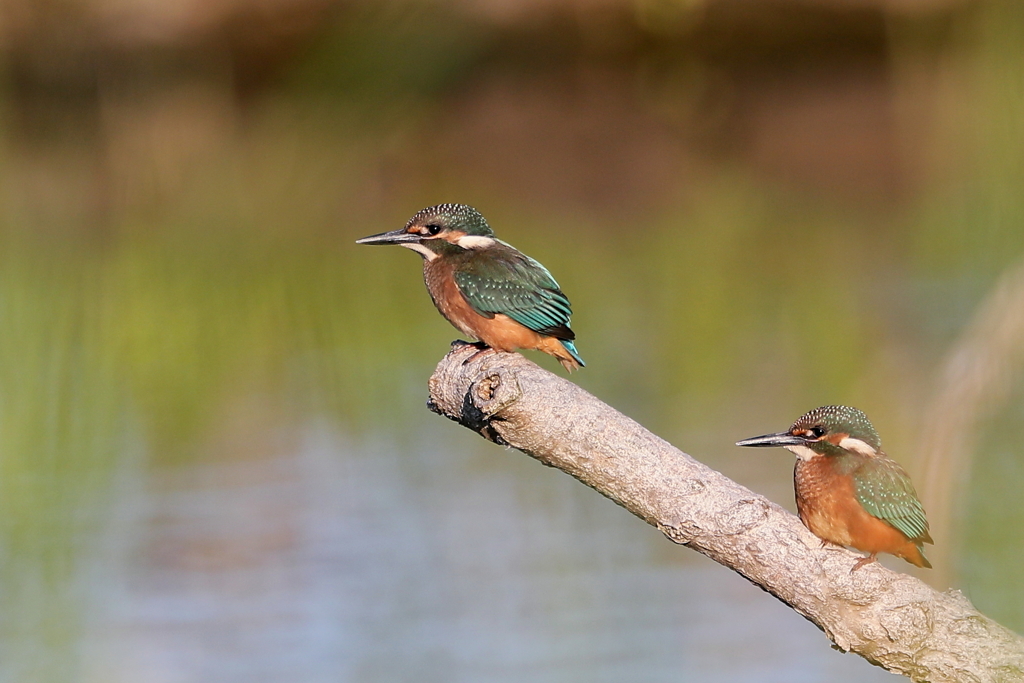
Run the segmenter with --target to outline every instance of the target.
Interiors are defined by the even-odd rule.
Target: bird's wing
[[[454,277],[459,290],[474,310],[488,317],[503,313],[533,331],[565,340],[573,340],[575,336],[568,326],[571,314],[570,303],[546,268],[538,262],[512,248],[501,245],[499,253],[483,253],[462,263],[455,270]]]
[[[868,513],[888,523],[900,531],[911,540],[919,542],[932,542],[928,529],[928,524],[923,507],[918,498],[910,478],[898,463],[885,457],[867,459],[854,477],[857,499]]]

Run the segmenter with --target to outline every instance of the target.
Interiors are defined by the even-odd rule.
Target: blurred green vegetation
[[[29,140],[19,122],[17,88],[7,88],[0,183],[0,602],[5,680],[75,680],[75,650],[85,626],[79,568],[102,530],[113,479],[141,442],[150,468],[182,467],[206,452],[199,448],[233,404],[258,393],[296,424],[320,414],[357,438],[399,432],[422,396],[424,380],[456,334],[434,311],[420,281],[419,259],[403,251],[358,248],[353,239],[398,226],[419,207],[442,201],[466,201],[483,210],[500,236],[547,264],[573,300],[580,350],[589,367],[573,379],[682,447],[742,480],[739,457],[728,450],[735,438],[780,427],[810,407],[833,402],[856,404],[873,416],[892,453],[914,470],[916,432],[942,357],[999,275],[1024,257],[1024,77],[1022,9],[1014,2],[978,2],[966,11],[947,41],[923,56],[912,26],[893,20],[889,64],[895,96],[920,61],[953,65],[930,75],[936,114],[919,186],[897,203],[852,200],[782,182],[727,156],[707,158],[656,202],[623,214],[525,201],[518,191],[439,155],[434,133],[474,83],[516,67],[542,76],[545,67],[508,58],[509,37],[491,26],[433,5],[368,4],[342,14],[285,76],[229,123],[226,135],[189,152],[176,172],[167,173],[167,152],[144,147],[118,162],[108,146],[114,133]],[[1020,390],[981,427],[968,508],[954,514],[965,521],[960,565],[963,584],[979,609],[1022,631],[1021,517],[1014,494],[1024,483]],[[689,100],[677,89],[653,93],[639,85],[635,107],[661,113]],[[682,50],[674,73],[715,74],[701,55]],[[919,136],[913,114],[900,126]]]
[[[0,573],[4,583],[0,595],[2,651],[12,679],[31,680],[30,672],[45,671],[44,680],[67,680],[74,670],[73,661],[53,654],[67,652],[82,632],[76,615],[81,607],[76,582],[79,562],[88,547],[109,478],[126,435],[125,396],[117,380],[115,365],[116,350],[110,337],[111,311],[103,272],[94,253],[71,255],[55,245],[42,246],[6,235],[0,252],[0,312],[4,339],[0,344],[0,454],[0,543]]]

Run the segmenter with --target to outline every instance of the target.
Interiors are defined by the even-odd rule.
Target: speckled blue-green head
[[[439,234],[446,231],[460,232],[468,235],[486,237],[494,237],[494,233],[482,214],[474,208],[463,204],[445,203],[422,209],[409,219],[404,229],[408,232],[410,228],[428,227],[432,230],[435,225],[439,230],[434,234]]]
[[[416,251],[429,260],[436,256],[450,256],[462,253],[469,249],[489,247],[497,243],[493,231],[481,213],[472,207],[461,204],[447,203],[424,208],[411,217],[403,228],[358,239],[357,244],[384,245],[399,245]]]
[[[843,434],[867,444],[876,452],[881,451],[881,443],[879,435],[864,412],[853,407],[838,405],[821,406],[808,412],[795,421],[789,430],[789,434],[800,434],[820,440],[827,437]]]
[[[881,452],[881,443],[879,435],[864,412],[852,407],[839,405],[828,405],[811,410],[796,420],[787,431],[755,437],[738,442],[737,446],[768,447],[778,446],[787,447],[799,453],[799,447],[805,447],[823,455],[837,455],[845,451],[851,451],[863,454],[872,454]]]

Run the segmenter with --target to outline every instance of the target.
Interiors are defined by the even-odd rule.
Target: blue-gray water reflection
[[[140,469],[121,479],[103,556],[96,560],[84,679],[113,681],[489,681],[870,680],[889,676],[853,656],[831,652],[819,630],[739,577],[690,551],[672,546],[659,533],[561,473],[543,467],[519,453],[480,442],[436,418],[416,419],[417,446],[401,446],[382,433],[357,441],[338,432],[327,422],[309,421],[283,451],[260,459],[197,463],[149,472]]]

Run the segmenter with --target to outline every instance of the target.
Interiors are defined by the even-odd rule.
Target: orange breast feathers
[[[872,554],[883,552],[898,556],[918,566],[925,566],[925,561],[916,545],[895,527],[865,511],[857,499],[852,476],[837,474],[829,457],[820,456],[807,460],[798,460],[795,472],[796,499],[799,516],[807,528],[823,540],[839,545],[849,546]]]
[[[483,341],[477,330],[480,326],[480,320],[487,319],[472,309],[459,290],[454,278],[453,266],[442,258],[424,261],[424,280],[429,293],[436,308],[449,322],[464,334]]]

